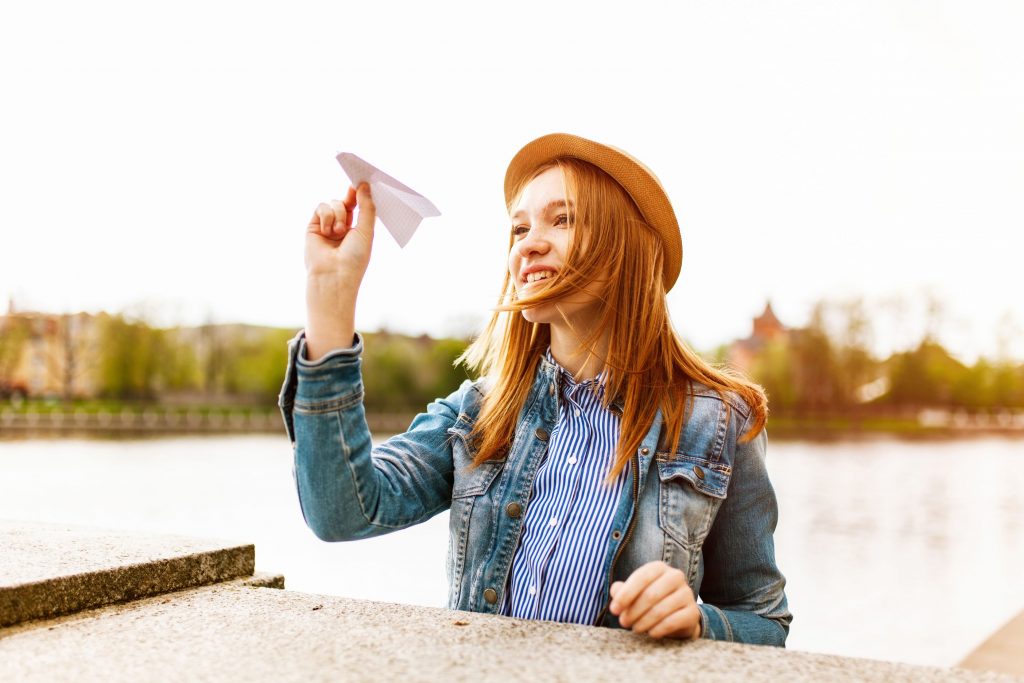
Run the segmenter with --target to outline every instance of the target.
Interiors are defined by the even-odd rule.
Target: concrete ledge
[[[254,546],[170,536],[157,536],[61,525],[0,521],[0,594],[0,627],[35,619],[43,619],[99,606],[253,575],[255,556]]]
[[[941,669],[708,641],[656,641],[624,631],[282,591],[256,590],[231,583],[200,588],[0,630],[0,679],[26,681],[130,681],[172,678],[184,680],[347,681],[570,681],[745,681],[1011,681],[1007,676],[956,669]]]
[[[285,589],[285,580],[284,575],[258,572],[253,575],[253,576],[236,580],[232,583],[237,583],[242,586],[277,589],[281,590]]]

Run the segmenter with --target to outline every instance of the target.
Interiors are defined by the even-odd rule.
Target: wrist
[[[345,277],[333,272],[308,272],[306,278],[306,286],[307,298],[313,297],[328,298],[333,301],[341,299],[350,299],[354,300],[357,296],[360,283],[360,278]]]

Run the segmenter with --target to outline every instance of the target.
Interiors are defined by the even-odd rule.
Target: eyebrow
[[[567,202],[565,199],[559,199],[549,202],[543,209],[543,213],[546,213],[550,211],[554,208],[563,207],[568,205],[569,208],[574,208],[574,205],[572,201]],[[522,209],[521,209],[511,215],[512,220],[526,212]]]

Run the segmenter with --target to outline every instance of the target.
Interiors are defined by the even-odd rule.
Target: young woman
[[[660,182],[648,168],[624,151],[571,135],[554,133],[530,142],[510,161],[504,187],[510,220],[508,263],[501,300],[486,329],[463,356],[481,375],[415,417],[408,431],[373,448],[363,412],[360,367],[362,340],[354,330],[354,307],[372,247],[375,213],[368,187],[350,188],[345,200],[319,205],[306,231],[307,326],[289,345],[290,357],[280,404],[295,451],[296,485],[305,522],[324,541],[352,540],[393,532],[450,509],[448,608],[631,629],[654,638],[707,638],[784,646],[791,618],[772,544],[778,506],[765,466],[767,401],[761,388],[739,376],[710,366],[685,346],[670,323],[665,297],[680,271],[682,248],[677,220]]]

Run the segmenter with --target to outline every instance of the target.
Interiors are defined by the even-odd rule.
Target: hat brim
[[[508,165],[504,181],[505,204],[510,205],[514,198],[512,194],[528,174],[532,173],[540,166],[558,157],[572,157],[591,163],[607,173],[620,184],[635,202],[646,222],[661,236],[664,247],[664,261],[663,280],[666,292],[673,286],[680,272],[682,257],[682,243],[678,222],[668,197],[655,174],[641,162],[622,150],[577,136],[564,133],[553,133],[533,140],[520,149]]]

